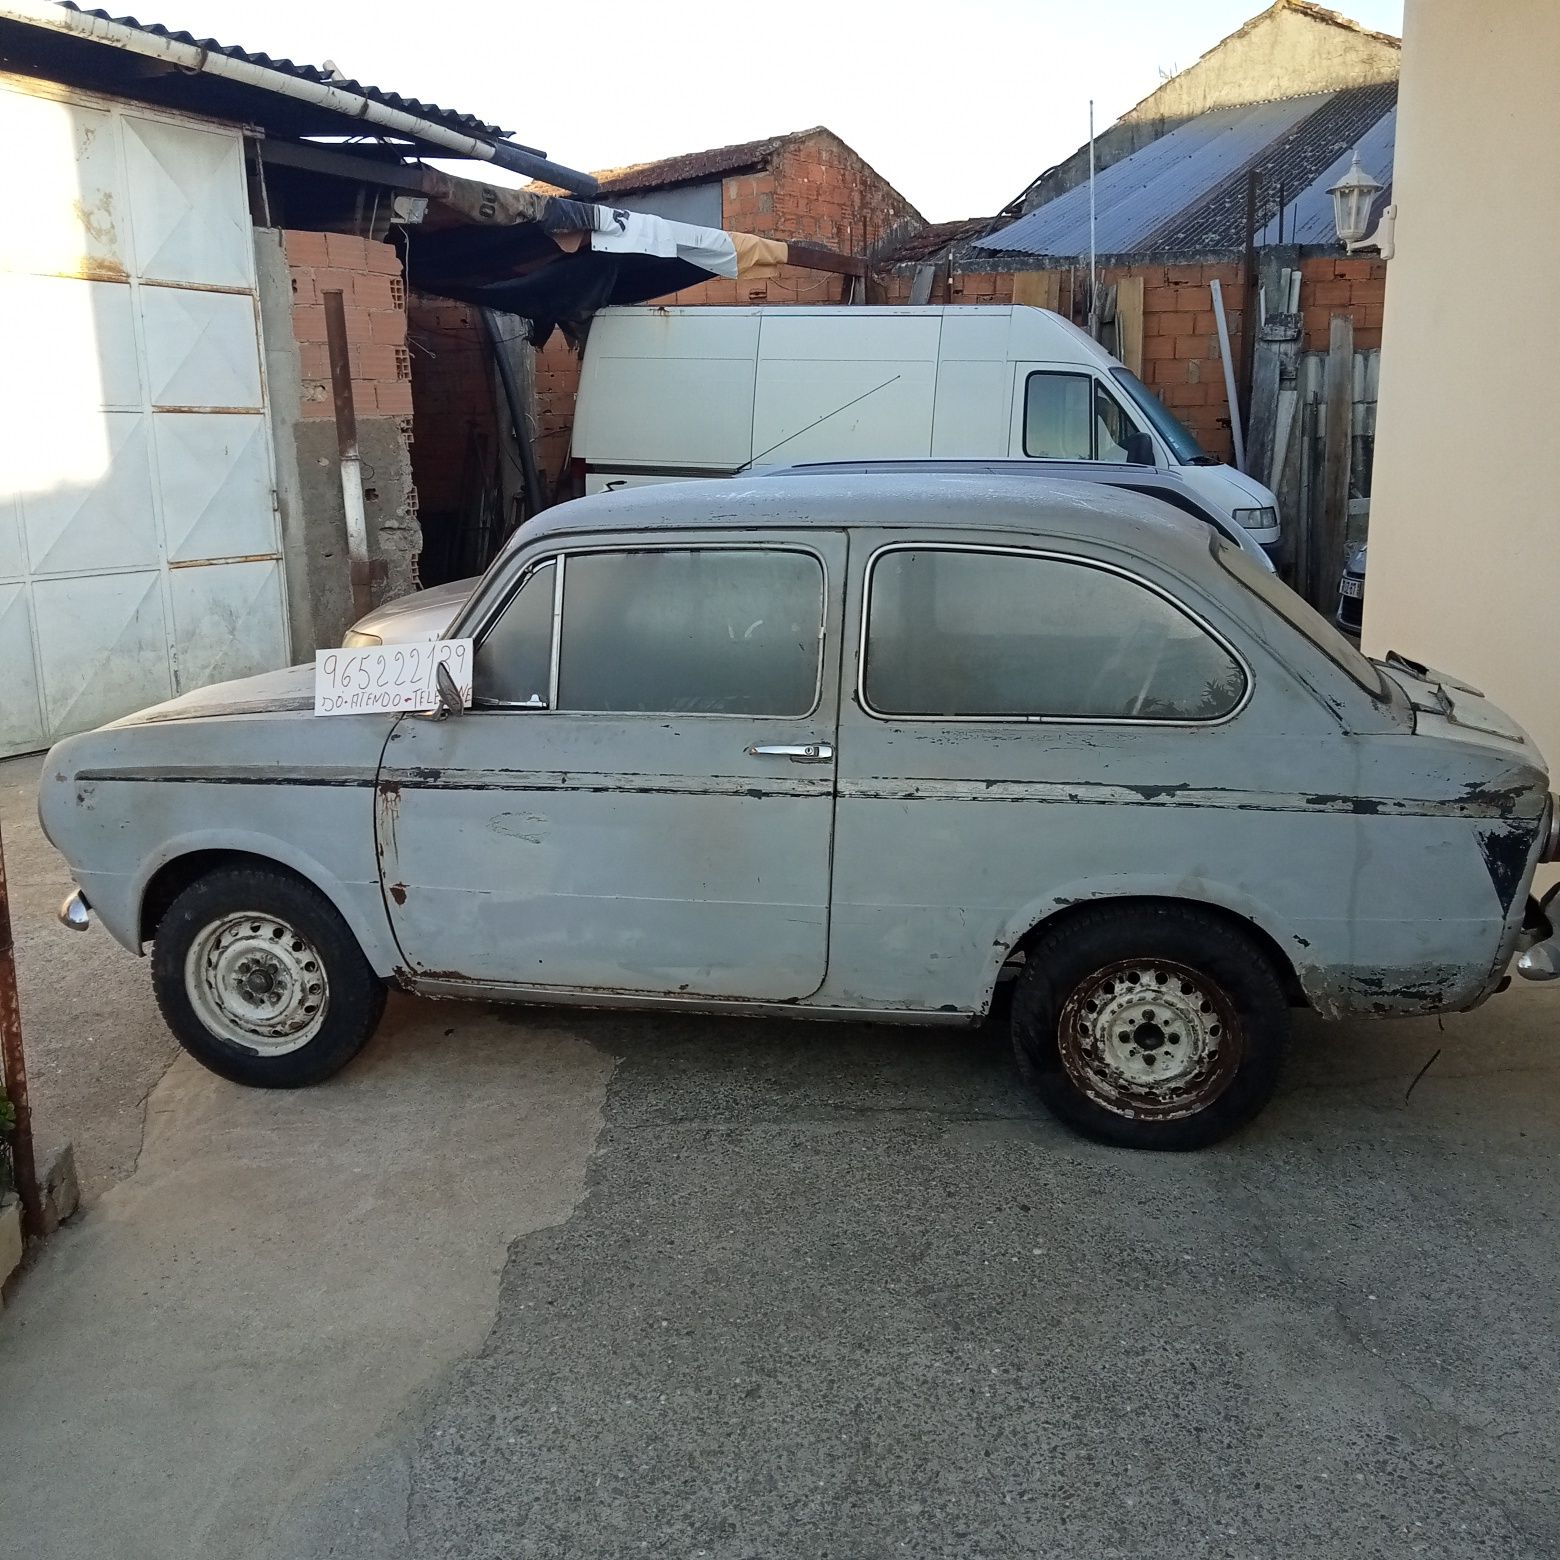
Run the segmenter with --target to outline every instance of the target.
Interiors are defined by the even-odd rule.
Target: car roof
[[[771,474],[650,484],[588,496],[548,509],[518,528],[510,546],[528,546],[540,539],[601,531],[664,532],[693,529],[795,530],[857,528],[1017,529],[1061,539],[1108,541],[1166,556],[1191,552],[1207,557],[1209,527],[1152,497],[1106,483],[1025,474],[925,470],[793,472],[780,482]]]

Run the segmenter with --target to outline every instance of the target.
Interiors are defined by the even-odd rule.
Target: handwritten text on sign
[[[316,651],[314,714],[331,715],[435,710],[439,705],[435,674],[440,663],[447,665],[465,706],[470,707],[473,645],[469,638],[423,643]]]

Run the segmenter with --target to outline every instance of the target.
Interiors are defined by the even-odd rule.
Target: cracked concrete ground
[[[681,1556],[872,1560],[880,1557],[1539,1557],[1558,1553],[1560,1077],[1554,992],[1525,987],[1457,1019],[1342,1026],[1303,1022],[1281,1095],[1253,1128],[1217,1150],[1177,1158],[1123,1154],[1080,1142],[1034,1111],[997,1035],[395,1004],[386,1031],[336,1084],[275,1097],[231,1089],[181,1061],[153,1094],[140,1166],[46,1250],[0,1323],[0,1453],[8,1539],[29,1555],[262,1555],[266,1560]],[[96,982],[107,944],[83,936],[62,953],[79,988]],[[24,957],[24,1006],[48,1002]]]

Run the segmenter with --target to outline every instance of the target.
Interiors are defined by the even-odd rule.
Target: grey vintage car
[[[315,718],[308,666],[198,691],[57,746],[44,769],[40,814],[81,888],[64,913],[151,955],[163,1014],[187,1050],[225,1077],[260,1085],[307,1085],[342,1067],[376,1027],[387,982],[432,995],[960,1024],[986,1016],[1007,981],[1018,1062],[1046,1104],[1080,1130],[1125,1145],[1187,1148],[1217,1139],[1256,1113],[1272,1092],[1294,1005],[1329,1015],[1428,1013],[1473,1007],[1497,989],[1515,952],[1549,930],[1527,894],[1537,862],[1554,858],[1554,808],[1542,759],[1520,730],[1473,691],[1405,661],[1373,665],[1268,573],[1207,527],[1130,492],[1029,477],[844,474],[660,485],[586,499],[546,512],[508,544],[450,629],[476,641],[472,708]]]

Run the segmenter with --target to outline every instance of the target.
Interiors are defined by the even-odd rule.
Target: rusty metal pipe
[[[3,1086],[14,1112],[11,1146],[14,1176],[22,1208],[24,1234],[37,1239],[43,1232],[42,1202],[37,1178],[25,1062],[21,1035],[20,1014],[3,845],[0,839],[0,1058],[3,1062]]]

